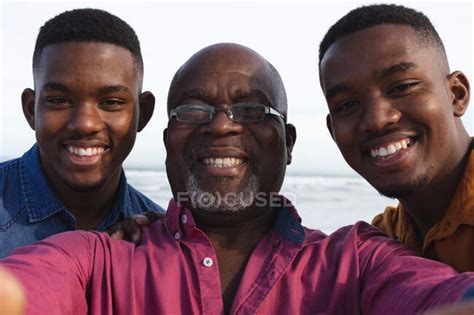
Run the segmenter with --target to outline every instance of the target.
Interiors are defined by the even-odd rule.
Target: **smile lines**
[[[390,144],[386,146],[382,146],[378,148],[372,149],[370,150],[370,154],[372,158],[381,157],[385,157],[394,154],[399,151],[403,149],[407,149],[411,142],[409,138],[407,138]]]
[[[88,148],[80,147],[74,147],[69,145],[66,147],[69,153],[76,155],[80,157],[88,157],[102,154],[105,150],[105,148],[101,147],[86,147]]]
[[[230,157],[227,157],[223,158],[205,158],[202,160],[204,164],[210,166],[223,168],[224,167],[231,167],[241,165],[244,161],[243,159]]]

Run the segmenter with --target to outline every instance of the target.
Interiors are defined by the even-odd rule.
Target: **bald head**
[[[181,66],[174,76],[169,90],[168,101],[168,111],[178,105],[179,101],[190,96],[195,95],[202,99],[206,99],[206,93],[225,93],[232,94],[234,98],[254,93],[255,97],[264,98],[266,104],[276,109],[287,118],[287,102],[285,89],[279,73],[266,59],[251,49],[241,45],[229,43],[222,43],[206,47],[196,53]],[[231,84],[239,77],[246,77],[248,82],[245,86]],[[256,90],[251,87],[258,86],[263,88]],[[224,84],[230,88],[225,89],[221,88]],[[207,80],[202,80],[205,76]]]

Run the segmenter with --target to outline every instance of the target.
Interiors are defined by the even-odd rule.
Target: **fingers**
[[[122,226],[122,223],[118,223],[114,225],[106,232],[112,237],[110,238],[117,240],[121,240],[124,238],[125,234],[125,232]]]
[[[135,215],[131,217],[138,225],[143,226],[147,226],[151,224],[151,223],[155,221],[156,220],[150,220],[150,218],[144,213],[145,214],[141,214]]]
[[[148,226],[157,220],[161,219],[165,217],[165,215],[157,212],[149,211],[142,214],[135,215],[124,219],[124,220],[114,225],[107,231],[112,238],[118,240],[125,240],[137,244],[140,242],[142,237],[141,226]]]
[[[162,219],[166,217],[165,213],[162,213],[154,211],[148,211],[142,214],[142,215],[146,216],[149,219],[150,223],[150,224],[160,219]]]
[[[132,216],[123,220],[121,223],[121,227],[124,231],[124,235],[123,239],[133,243],[137,244],[140,242],[141,238],[141,232],[140,227],[137,223],[135,219],[136,216]],[[140,219],[138,220],[144,220],[142,219],[144,218]]]

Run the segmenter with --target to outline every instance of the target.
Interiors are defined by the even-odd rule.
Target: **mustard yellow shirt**
[[[391,238],[397,239],[418,252],[425,257],[443,262],[452,266],[460,272],[467,271],[474,271],[474,150],[472,150],[463,176],[457,188],[454,196],[443,218],[428,231],[423,239],[415,232],[414,223],[400,204],[396,207],[390,206],[385,209],[384,213],[378,215],[373,219],[372,224],[382,230]]]

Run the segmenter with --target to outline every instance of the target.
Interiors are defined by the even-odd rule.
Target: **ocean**
[[[328,234],[343,226],[349,225],[361,220],[370,222],[375,215],[383,211],[386,206],[398,204],[395,200],[383,197],[364,180],[358,177],[304,176],[288,175],[287,173],[281,192],[290,199],[297,209],[305,226],[323,231]],[[166,209],[171,197],[171,193],[165,171],[149,170],[126,169],[127,178],[132,185]]]

